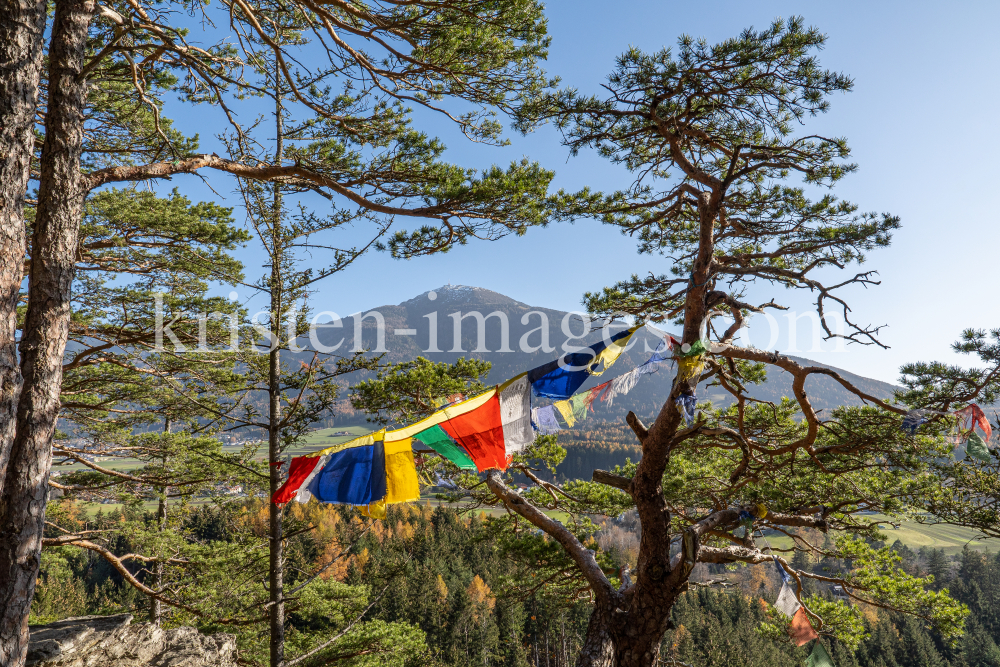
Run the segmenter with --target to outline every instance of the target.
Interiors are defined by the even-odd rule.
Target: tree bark
[[[273,215],[270,289],[271,331],[271,348],[269,352],[269,420],[268,449],[270,498],[274,496],[282,482],[280,466],[276,465],[281,454],[280,429],[281,411],[281,378],[280,341],[284,294],[282,268],[285,263],[285,250],[282,237],[282,192],[280,183],[275,182],[273,193]],[[281,667],[284,661],[285,613],[283,594],[283,510],[275,503],[269,501],[269,624],[270,634],[269,649],[270,667]],[[283,153],[283,108],[280,87],[276,82],[275,109],[276,135],[276,163],[280,166]],[[275,82],[281,81],[276,75]]]
[[[169,486],[158,487],[157,526],[158,532],[162,533],[166,531],[167,523],[167,505]],[[154,563],[152,572],[153,578],[151,588],[158,592],[162,591],[163,583],[164,563],[158,560]],[[159,627],[162,622],[162,601],[157,598],[150,598],[150,622]],[[170,419],[166,417],[164,425],[164,433],[170,434]],[[163,455],[161,459],[165,476],[167,456]]]
[[[8,0],[0,6],[0,486],[2,484],[15,430],[17,404],[21,383],[15,336],[17,319],[16,310],[23,273],[23,262],[26,248],[24,207],[34,143],[34,128],[43,52],[46,6],[44,1],[22,0]]]
[[[28,639],[27,620],[39,568],[52,451],[51,444],[59,408],[63,358],[68,332],[71,287],[74,276],[78,232],[83,200],[80,173],[86,84],[81,78],[88,28],[94,12],[94,0],[60,0],[56,2],[49,54],[49,96],[40,172],[39,202],[32,238],[28,308],[20,344],[22,389],[17,406],[16,429],[5,475],[3,493],[0,499],[0,665],[15,667],[24,664]]]
[[[609,605],[598,601],[590,617],[583,645],[577,658],[576,667],[615,667],[615,654],[612,627],[615,610]]]

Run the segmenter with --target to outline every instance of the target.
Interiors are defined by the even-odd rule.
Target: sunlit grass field
[[[943,550],[948,555],[960,553],[967,544],[973,550],[984,551],[988,549],[995,552],[1000,549],[1000,539],[984,539],[971,529],[956,526],[923,524],[914,522],[904,522],[897,528],[887,524],[882,525],[882,533],[887,537],[887,543],[892,544],[898,539],[911,549],[917,550],[923,547]],[[769,536],[767,539],[771,546],[782,548],[790,548],[792,540],[785,536]]]

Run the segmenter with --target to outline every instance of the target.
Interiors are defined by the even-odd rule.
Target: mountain
[[[487,382],[498,383],[558,357],[563,351],[563,345],[584,346],[592,344],[608,333],[595,328],[587,336],[577,338],[587,327],[580,315],[538,306],[532,306],[484,288],[447,284],[396,305],[384,305],[344,318],[342,322],[317,326],[312,343],[300,339],[299,346],[328,350],[339,343],[336,354],[342,354],[358,347],[383,352],[385,362],[399,362],[422,356],[432,360],[453,362],[460,357],[483,359],[493,364]],[[629,395],[615,399],[613,407],[598,403],[593,419],[600,421],[620,420],[629,410],[644,418],[656,415],[668,395],[675,370],[671,364],[663,363],[658,373],[643,377]],[[628,350],[606,373],[589,379],[581,391],[601,383],[644,363],[660,341],[645,327],[635,334]],[[827,376],[811,376],[805,387],[816,409],[830,409],[842,405],[859,405],[863,402]],[[765,384],[749,388],[752,397],[773,402],[792,395],[790,374],[772,367]],[[896,386],[829,366],[873,397],[890,398]],[[701,387],[698,400],[710,399],[718,406],[729,402],[728,394],[719,387]],[[362,419],[346,405],[336,420],[342,424]],[[810,360],[792,357],[803,364],[824,365]],[[624,329],[624,325],[616,324],[612,334]]]

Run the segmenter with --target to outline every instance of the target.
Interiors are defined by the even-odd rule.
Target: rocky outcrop
[[[148,623],[132,624],[133,617],[128,614],[111,616],[94,616],[71,618],[47,625],[30,626],[30,640],[26,665],[35,667],[236,667],[236,650],[234,637],[226,634],[202,635],[195,628],[187,627],[166,630]]]

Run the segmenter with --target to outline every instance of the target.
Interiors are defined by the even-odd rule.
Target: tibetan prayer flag
[[[794,615],[788,629],[788,633],[795,645],[800,646],[814,639],[817,639],[819,635],[812,626],[804,608],[800,606]]]
[[[783,582],[777,599],[773,606],[790,618],[794,617],[801,606],[794,592],[788,582]]]
[[[507,464],[503,425],[501,415],[499,392],[495,389],[479,396],[443,409],[446,419],[440,423],[442,429],[467,451],[479,471],[483,471],[493,468],[504,470]]]
[[[794,580],[791,576],[785,569],[776,556],[772,556],[774,560],[777,569],[782,580],[784,584],[789,584]]]
[[[695,355],[693,356],[683,357],[678,360],[678,372],[676,382],[681,383],[686,382],[691,379],[699,379],[705,367],[705,362],[702,355]]]
[[[386,476],[384,444],[382,440],[383,433],[379,431],[377,440],[372,436],[367,436],[371,443],[358,444],[330,454],[321,471],[311,481],[308,491],[321,502],[362,506],[366,506],[373,502],[384,498],[386,491]]]
[[[918,427],[927,421],[927,411],[923,409],[916,409],[908,412],[904,417],[900,428],[911,436],[915,436]]]
[[[806,661],[806,667],[835,667],[832,659],[821,642],[817,641]]]
[[[672,346],[673,339],[668,333],[660,343],[650,358],[646,363],[658,363],[669,360],[673,345]]]
[[[554,406],[551,405],[540,408],[535,408],[532,412],[534,423],[539,432],[545,435],[551,435],[561,430],[561,428],[555,416],[555,410]]]
[[[618,359],[626,343],[639,327],[635,327],[612,335],[609,342],[603,340],[577,352],[568,353],[553,361],[528,371],[527,378],[536,396],[560,399],[567,399],[575,393],[591,375],[599,375]]]
[[[973,430],[969,435],[966,444],[966,455],[984,462],[989,462],[991,459],[990,452],[984,440]]]
[[[375,501],[366,506],[359,507],[359,510],[362,515],[372,518],[384,520],[387,516],[386,503],[383,499],[378,501]]]
[[[366,506],[385,497],[386,485],[385,451],[383,442],[384,430],[324,449],[310,456],[293,458],[288,481],[274,494],[272,501],[281,504],[293,498],[300,502],[306,502],[313,496],[321,502]]]
[[[675,404],[689,427],[693,425],[695,415],[697,400],[695,395],[690,395],[682,394],[675,399]]]
[[[587,413],[591,410],[593,402],[610,387],[611,382],[609,381],[595,387],[590,390],[574,395],[568,402],[572,411],[572,416],[575,421],[581,421],[587,417]]]
[[[288,479],[275,494],[273,502],[280,505],[284,504],[295,498],[300,502],[307,502],[310,496],[306,490],[313,477],[322,469],[322,465],[328,457],[320,456],[305,456],[292,458]],[[301,492],[305,494],[303,501],[295,497]]]
[[[609,406],[613,404],[614,399],[619,396],[627,394],[635,387],[638,382],[639,377],[643,374],[642,370],[645,365],[634,369],[612,380],[609,388],[601,397],[602,402],[607,402]]]
[[[620,334],[612,337],[611,340],[603,350],[599,352],[595,360],[597,362],[603,362],[603,366],[598,370],[591,370],[592,375],[599,376],[613,364],[614,364],[624,351],[631,337],[639,327],[638,326],[621,333],[628,334],[623,336]]]
[[[691,344],[682,344],[677,351],[679,357],[691,357],[700,356],[706,353],[708,350],[704,341],[700,339]]]
[[[384,443],[384,448],[386,479],[386,490],[384,500],[385,505],[419,500],[420,496],[419,484],[411,444],[411,439]]]
[[[508,455],[519,452],[534,442],[534,434],[531,427],[530,396],[531,386],[527,379],[527,373],[523,373],[499,386],[499,399],[505,451]]]
[[[553,406],[563,418],[569,428],[573,427],[575,423],[575,419],[573,411],[573,406],[570,400],[562,400],[564,401],[559,401],[553,404]]]
[[[983,410],[977,404],[973,403],[966,407],[954,413],[963,421],[969,417],[971,420],[970,429],[974,429],[978,425],[985,434],[985,441],[988,442],[992,435],[992,428]]]
[[[475,464],[464,449],[448,436],[439,425],[435,425],[425,430],[417,433],[413,437],[461,469],[466,470],[475,470]]]
[[[599,399],[603,401],[603,398],[610,389],[613,381],[609,380],[592,388],[589,392],[590,396],[588,406],[591,411],[593,411],[593,404]]]

